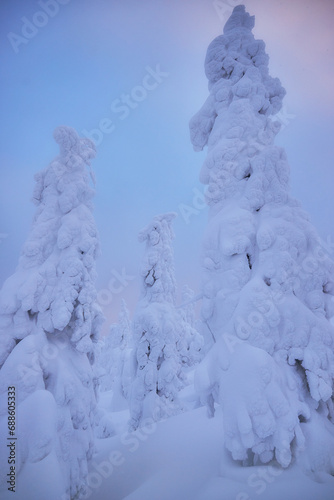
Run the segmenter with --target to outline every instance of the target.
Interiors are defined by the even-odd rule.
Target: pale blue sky
[[[105,126],[113,125],[113,132],[103,134],[93,166],[96,176],[95,216],[101,239],[102,254],[98,262],[98,291],[107,290],[110,279],[121,293],[113,294],[111,302],[103,308],[109,319],[117,317],[120,298],[124,297],[132,309],[138,296],[137,280],[133,279],[125,286],[114,277],[124,269],[128,276],[138,275],[143,248],[137,241],[137,233],[154,215],[167,211],[179,212],[175,225],[175,258],[179,289],[186,282],[198,292],[200,281],[198,266],[201,240],[207,217],[206,209],[201,209],[186,222],[180,214],[181,204],[192,206],[194,191],[203,189],[198,180],[199,170],[206,153],[194,153],[189,139],[188,122],[207,97],[207,82],[202,69],[207,46],[219,34],[236,1],[188,0],[103,0],[54,0],[58,7],[54,15],[40,15],[44,1],[2,0],[0,4],[1,32],[1,115],[3,120],[0,155],[1,175],[1,207],[0,234],[1,284],[15,269],[21,248],[29,230],[34,211],[31,200],[34,173],[46,166],[58,153],[52,137],[53,129],[62,124],[74,127],[79,133],[97,128],[105,118]],[[246,0],[245,5],[256,17],[255,36],[265,40],[270,58],[271,74],[280,78],[287,92],[283,117],[286,125],[277,138],[277,143],[286,148],[291,169],[291,193],[301,201],[324,240],[331,237],[334,243],[333,210],[333,169],[334,137],[333,115],[334,3],[330,1]],[[132,92],[137,96],[137,107],[128,106],[128,116],[115,111],[115,101]],[[147,67],[154,69],[158,65],[165,74],[156,87],[143,92],[134,88],[146,83],[153,88],[154,78],[149,79]],[[41,25],[26,43],[10,34],[27,35],[22,17]]]

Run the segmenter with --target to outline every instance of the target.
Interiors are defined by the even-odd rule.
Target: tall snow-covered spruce
[[[329,319],[333,314],[334,268],[306,214],[289,194],[289,169],[284,151],[273,143],[280,126],[274,117],[281,107],[285,92],[279,80],[270,76],[264,41],[254,39],[252,32],[254,20],[241,5],[235,8],[221,35],[209,45],[204,67],[209,81],[209,97],[190,123],[191,138],[195,150],[201,150],[207,145],[208,153],[200,175],[201,181],[207,185],[206,198],[210,209],[208,226],[204,239],[202,261],[204,269],[202,319],[203,325],[216,340],[197,372],[196,387],[213,414],[215,402],[222,406],[224,420],[225,444],[236,460],[268,462],[274,458],[285,468],[304,446],[305,466],[311,470],[334,470],[334,464],[331,458],[334,441],[333,423],[334,331]],[[318,435],[318,449],[309,446],[317,442]]]
[[[130,387],[134,376],[135,365],[133,353],[134,348],[132,331],[133,329],[128,310],[124,299],[122,299],[118,323],[112,324],[109,333],[101,344],[100,362],[102,371],[103,371],[100,383],[101,391],[107,391],[112,390],[112,401],[110,406],[114,411],[118,411],[127,407],[127,401],[129,398]]]
[[[175,307],[176,283],[174,272],[174,261],[172,243],[174,237],[172,222],[177,214],[167,213],[156,217],[139,235],[139,240],[146,243],[146,249],[141,272],[142,288],[142,293],[134,318],[134,338],[136,362],[136,374],[131,388],[130,401],[131,428],[136,429],[144,419],[151,418],[157,419],[175,414],[181,410],[182,406],[178,396],[179,391],[184,387],[186,379],[184,368],[194,365],[200,358],[202,343],[202,338],[196,330],[187,322],[183,311]]]
[[[0,353],[1,357],[0,388],[1,399],[7,398],[7,386],[16,387],[16,401],[19,420],[17,430],[20,448],[16,464],[16,474],[25,462],[38,462],[49,456],[58,464],[58,472],[63,479],[63,498],[76,498],[79,493],[85,491],[85,478],[87,474],[87,464],[93,453],[93,430],[98,425],[99,415],[96,403],[96,390],[92,367],[94,360],[94,344],[97,340],[102,322],[102,315],[96,302],[95,277],[95,261],[98,250],[98,236],[93,217],[91,200],[94,192],[90,185],[87,166],[95,155],[95,147],[91,141],[80,138],[72,128],[62,126],[55,130],[54,137],[60,148],[60,154],[47,168],[37,174],[34,198],[37,209],[31,230],[23,249],[17,270],[5,283],[0,293]],[[6,424],[7,415],[2,414],[2,425]],[[5,475],[8,467],[0,467]],[[3,431],[1,441],[8,434]],[[7,447],[1,445],[1,451]]]

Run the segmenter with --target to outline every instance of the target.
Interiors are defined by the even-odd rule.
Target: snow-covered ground
[[[97,440],[97,453],[93,459],[88,477],[87,499],[94,500],[258,500],[332,500],[334,492],[334,477],[326,474],[312,477],[305,473],[301,464],[294,463],[286,470],[273,465],[265,465],[242,467],[240,463],[234,462],[224,449],[222,420],[219,408],[215,418],[208,418],[206,408],[200,407],[158,423],[148,419],[143,428],[131,433],[127,432],[128,411],[113,412],[113,418],[117,432],[115,436],[102,440]],[[0,499],[31,500],[61,500],[61,488],[62,482],[54,455],[49,455],[44,461],[27,465],[18,478],[16,493],[0,491]],[[109,391],[102,395],[102,405],[108,407],[112,395]]]

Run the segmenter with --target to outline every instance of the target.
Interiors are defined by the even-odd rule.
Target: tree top
[[[93,142],[89,139],[85,137],[84,138],[80,138],[76,131],[72,128],[67,126],[58,126],[54,131],[53,136],[55,140],[59,145],[60,151],[61,156],[66,156],[70,154],[74,154],[80,156],[80,157],[86,165],[90,165],[90,160],[96,156],[96,148]]]
[[[245,28],[251,31],[255,24],[255,16],[250,16],[248,12],[246,12],[244,5],[239,5],[234,8],[231,16],[226,23],[224,27],[223,33],[226,34],[231,31],[237,28]]]

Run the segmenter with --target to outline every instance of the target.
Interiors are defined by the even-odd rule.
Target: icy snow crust
[[[213,414],[215,401],[223,407],[226,445],[235,459],[269,461],[274,457],[284,468],[290,464],[293,450],[302,448],[305,441],[300,422],[307,420],[310,430],[316,420],[315,413],[321,414],[323,422],[333,421],[334,332],[329,320],[333,314],[334,266],[324,250],[314,229],[297,202],[289,196],[289,169],[284,151],[273,143],[280,126],[274,115],[280,110],[285,92],[279,80],[270,76],[264,41],[255,40],[251,31],[255,20],[245,12],[244,6],[237,6],[226,24],[223,35],[216,38],[209,46],[205,62],[205,71],[209,81],[209,97],[190,123],[191,139],[196,151],[208,147],[208,153],[200,175],[201,181],[208,186],[206,196],[210,211],[209,221],[204,241],[202,260],[204,270],[202,320],[204,326],[217,341],[197,372],[197,387]],[[321,468],[333,471],[334,464],[330,454],[322,462]]]
[[[94,193],[89,184],[89,176],[86,166],[95,155],[94,145],[89,140],[79,138],[76,132],[68,127],[60,127],[55,130],[54,136],[60,148],[60,155],[44,170],[37,175],[34,199],[38,209],[28,238],[24,246],[16,272],[5,283],[0,294],[0,339],[1,367],[0,378],[1,418],[1,442],[7,435],[7,386],[15,386],[17,395],[16,401],[18,421],[18,454],[16,468],[17,475],[23,464],[41,461],[50,455],[64,480],[63,489],[66,493],[64,498],[74,498],[83,486],[94,447],[94,428],[98,435],[106,435],[108,427],[96,405],[96,382],[91,365],[94,361],[94,350],[103,316],[96,303],[95,276],[95,260],[98,249],[98,237],[92,213],[91,199]],[[7,462],[6,445],[2,441],[1,452],[1,487],[6,485]]]

